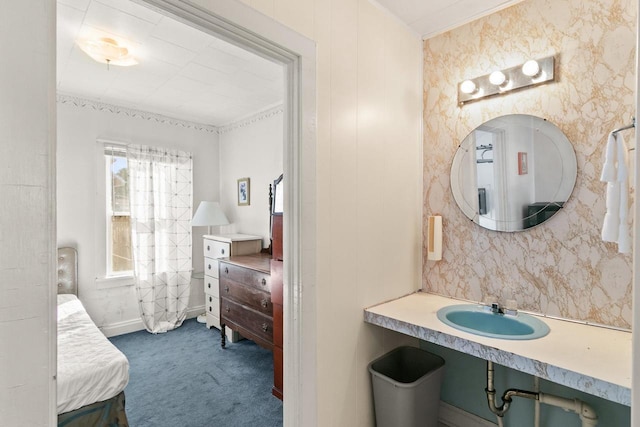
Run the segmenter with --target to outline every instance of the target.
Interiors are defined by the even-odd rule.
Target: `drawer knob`
[[[208,283],[208,288],[211,288],[211,283]]]
[[[227,285],[225,285],[225,288],[224,288],[227,293],[229,292],[229,286]]]
[[[209,311],[211,312],[212,311],[212,307],[209,307]]]
[[[225,255],[223,254],[225,254],[225,249],[221,249],[221,254]]]
[[[208,269],[211,270],[212,268],[211,264],[208,264]]]
[[[268,325],[265,323],[263,323],[261,328],[262,328],[263,331],[266,332],[268,331]]]
[[[225,274],[228,274],[229,270],[228,271],[228,267],[225,267]]]
[[[209,301],[212,302],[212,298],[213,297],[209,296]]]
[[[227,306],[225,310],[228,314],[230,312],[230,308],[228,307]]]
[[[207,251],[210,251],[210,245],[207,245]]]
[[[265,299],[264,298],[261,302],[261,306],[264,308],[267,308],[268,304],[268,301]]]
[[[261,283],[264,287],[266,284],[266,279],[264,278],[262,278]]]

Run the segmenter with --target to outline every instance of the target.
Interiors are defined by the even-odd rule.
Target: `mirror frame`
[[[577,161],[575,151],[572,144],[563,132],[554,124],[546,119],[526,114],[510,114],[495,117],[481,124],[475,128],[463,139],[455,153],[451,163],[450,176],[450,186],[454,200],[464,215],[478,225],[488,230],[510,232],[525,231],[537,226],[554,216],[564,205],[569,199],[574,190],[577,177]],[[469,144],[474,143],[473,150],[475,154],[477,147],[472,137],[475,132],[484,128],[493,129],[502,129],[495,126],[496,121],[514,116],[523,116],[531,119],[534,124],[530,130],[541,132],[554,143],[560,157],[562,166],[560,179],[553,199],[540,205],[538,210],[528,215],[524,215],[516,220],[499,220],[482,216],[476,208],[465,199],[464,183],[461,178],[461,168],[466,166],[465,161],[469,161],[466,157],[472,148]],[[528,226],[524,226],[528,218],[536,218],[536,223]],[[562,200],[556,197],[561,190],[565,190],[561,196]],[[520,163],[522,159],[518,158],[518,166],[521,167]],[[479,190],[476,183],[476,193]],[[486,219],[481,223],[481,217]],[[541,216],[539,221],[537,215]]]

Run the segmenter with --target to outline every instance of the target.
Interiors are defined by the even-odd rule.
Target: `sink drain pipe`
[[[487,360],[487,388],[485,389],[490,410],[501,419],[508,410],[514,397],[520,397],[534,400],[541,403],[557,407],[576,413],[580,418],[582,422],[582,427],[597,427],[598,419],[596,412],[587,404],[577,399],[569,399],[539,392],[534,392],[516,389],[509,389],[505,391],[502,397],[502,405],[498,406],[496,403],[496,391],[494,387],[494,367],[493,362]]]

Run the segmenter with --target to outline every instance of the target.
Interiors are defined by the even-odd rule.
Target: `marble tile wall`
[[[423,259],[423,289],[447,296],[476,301],[516,299],[521,309],[630,329],[632,264],[631,256],[619,254],[615,244],[603,243],[599,237],[605,210],[605,187],[599,180],[607,134],[614,128],[628,124],[634,114],[636,3],[629,0],[526,0],[521,3],[425,41],[424,50],[424,217],[435,214],[443,215],[443,260],[436,262]],[[464,216],[452,197],[449,181],[449,168],[459,142],[478,125],[497,116],[514,113],[529,114],[545,118],[557,125],[574,145],[578,163],[578,176],[573,194],[560,212],[541,226],[519,233],[501,233],[482,229]],[[556,81],[549,84],[471,103],[461,107],[457,105],[457,84],[462,80],[523,63],[530,58],[540,58],[556,55]],[[635,146],[634,131],[624,133],[628,143]],[[428,231],[424,220],[423,233]]]

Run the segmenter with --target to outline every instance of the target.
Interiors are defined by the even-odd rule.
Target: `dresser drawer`
[[[205,275],[209,275],[214,277],[217,278],[219,277],[219,267],[218,260],[213,258],[205,257],[204,260],[204,271]]]
[[[219,308],[220,310],[219,298],[209,294],[208,294],[206,295],[205,296],[205,303],[206,313],[214,316],[219,319]],[[218,328],[220,327],[219,322],[217,326]]]
[[[218,279],[208,275],[205,275],[204,280],[204,288],[205,296],[210,295],[211,295],[217,298],[219,297],[219,281]]]
[[[218,241],[209,239],[204,239],[204,257],[217,258],[227,257],[231,256],[231,243]]]
[[[223,277],[220,281],[220,296],[234,301],[235,302],[253,309],[271,317],[272,316],[273,308],[269,293],[250,286],[246,286],[225,278]]]
[[[273,343],[273,323],[272,318],[250,309],[245,308],[241,305],[234,302],[223,297],[221,300],[221,324],[228,321],[244,329],[248,332],[269,343]],[[241,329],[240,334],[245,334]]]
[[[219,263],[219,278],[222,279],[229,280],[270,293],[270,275],[259,271],[246,268],[223,262]]]

